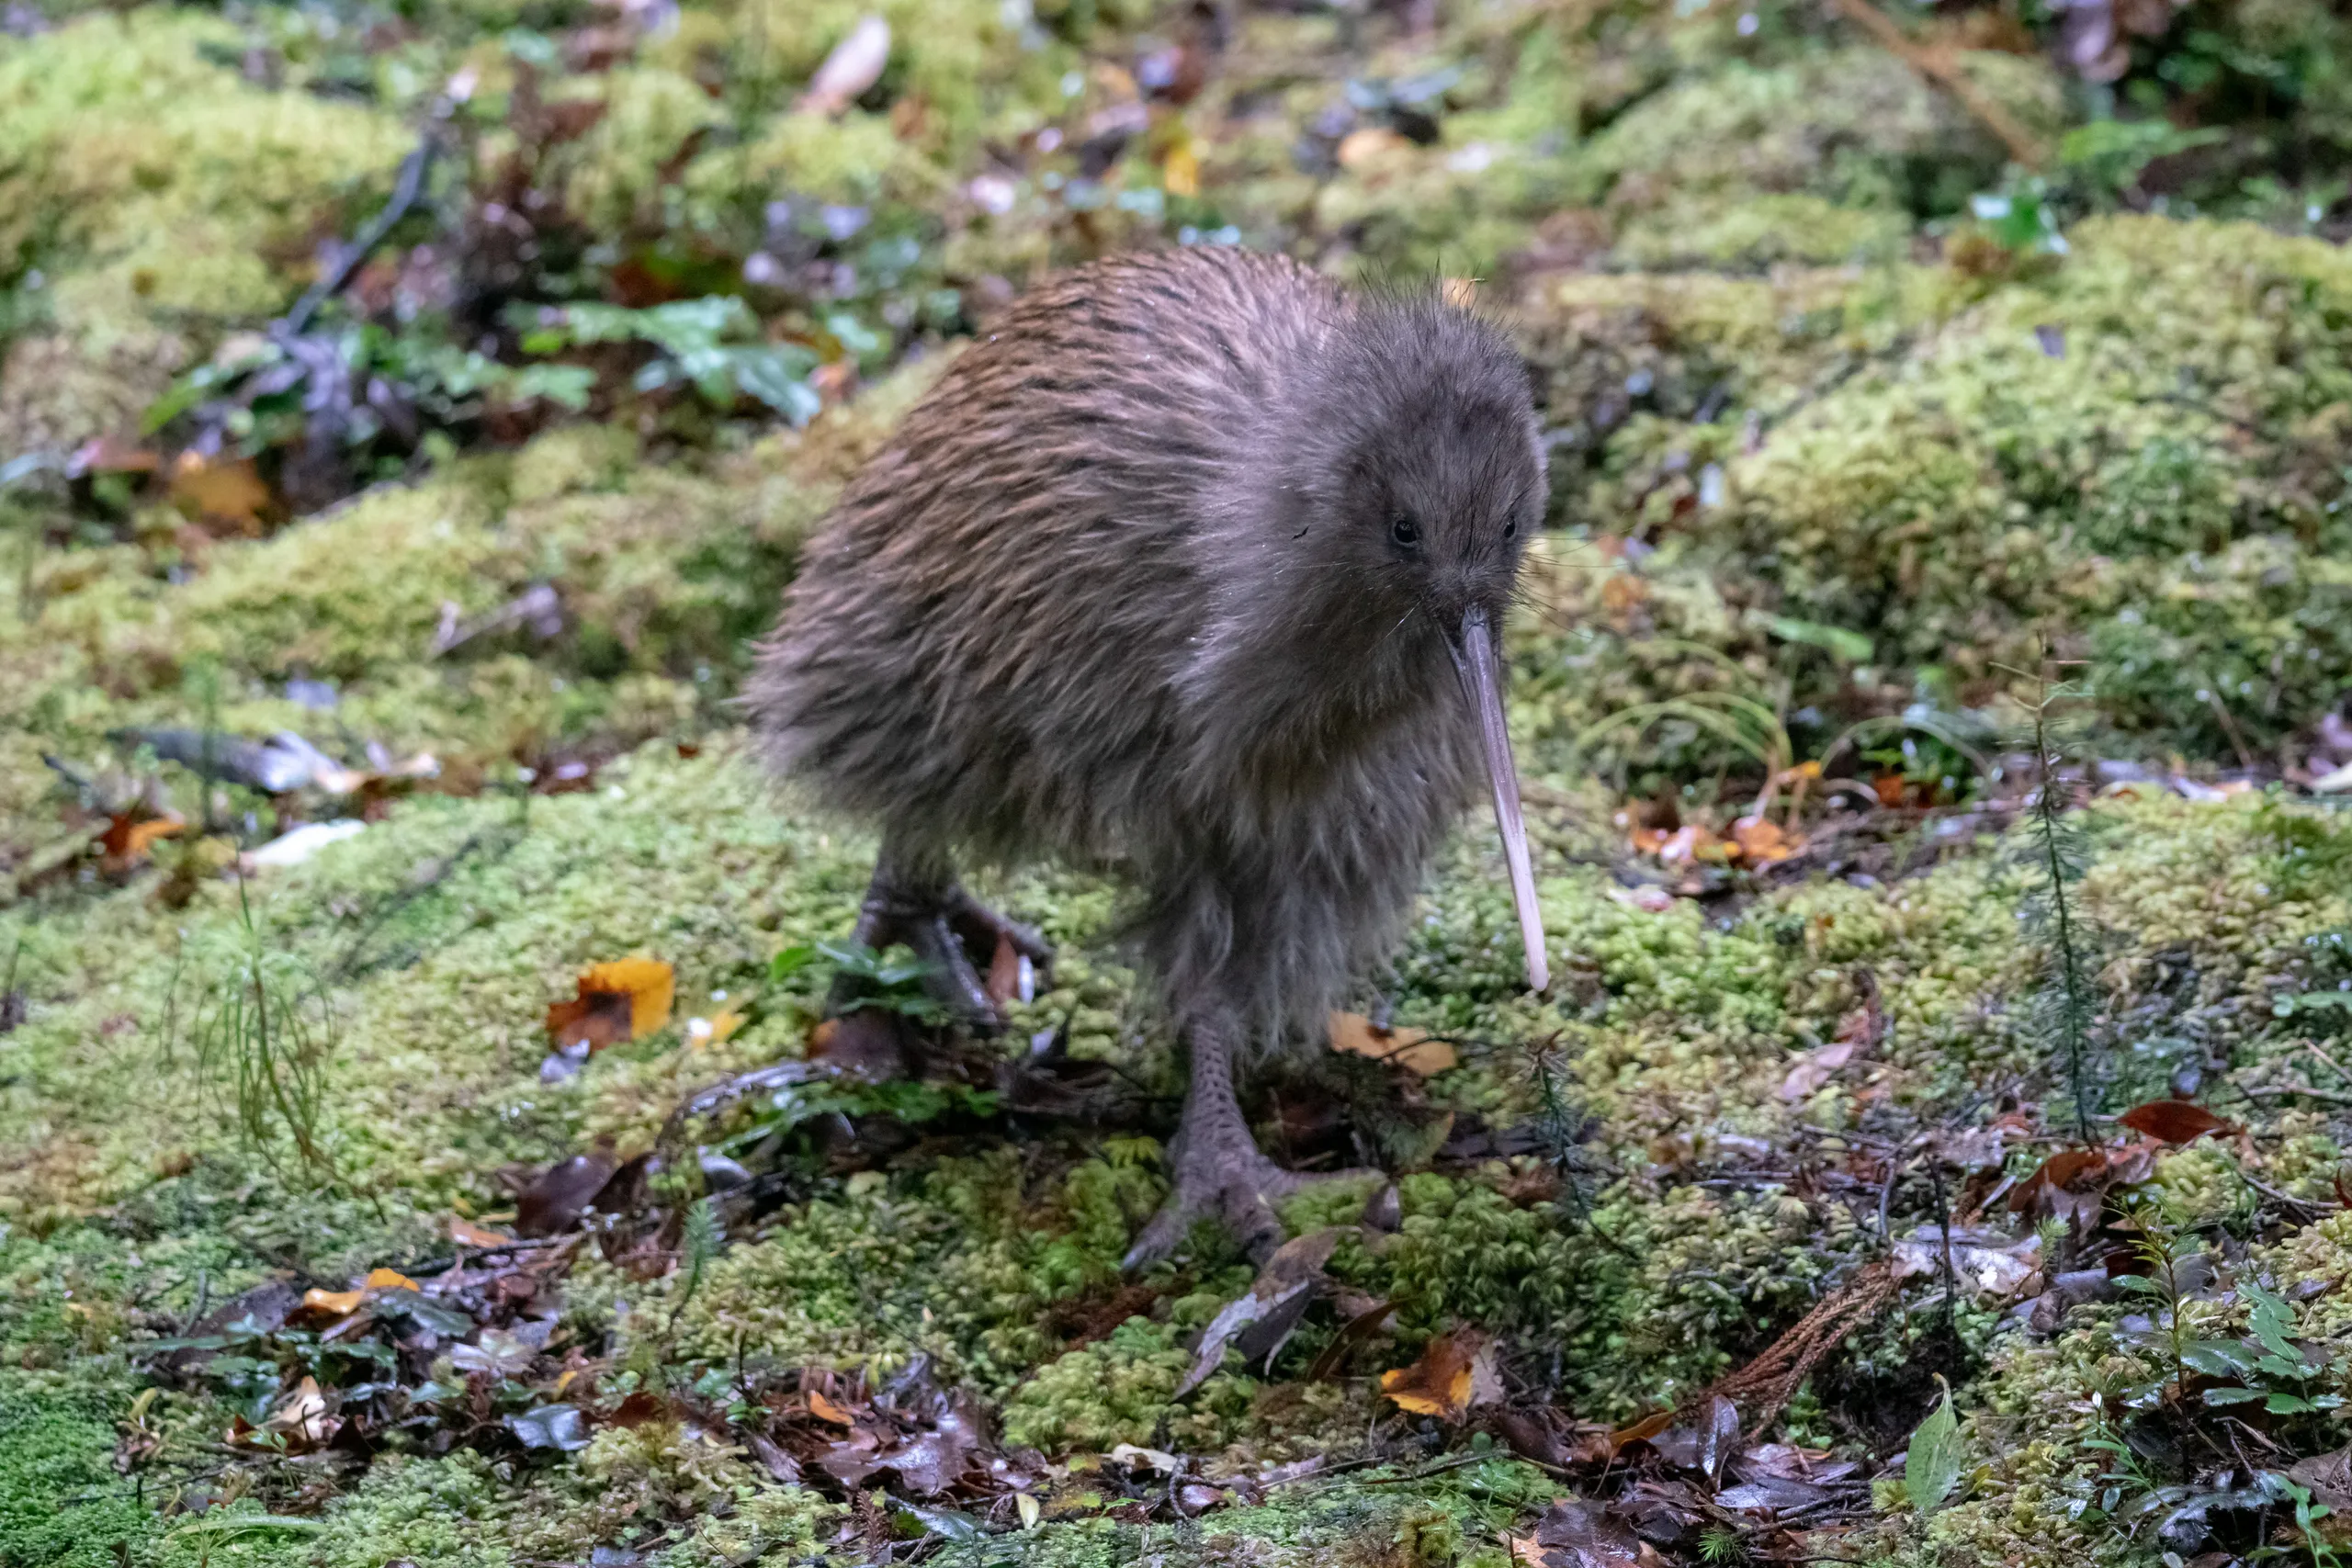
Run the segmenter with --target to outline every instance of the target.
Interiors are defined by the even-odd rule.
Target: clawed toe
[[[914,879],[897,870],[887,858],[877,867],[860,915],[855,936],[865,946],[877,951],[903,942],[923,965],[925,988],[953,1020],[978,1035],[994,1035],[1005,1025],[999,998],[1015,996],[1030,1000],[1039,974],[1049,975],[1053,951],[1037,932],[989,908],[955,883]],[[852,998],[838,985],[828,1010],[838,1013]],[[1008,974],[996,973],[1009,948],[1011,962]]]

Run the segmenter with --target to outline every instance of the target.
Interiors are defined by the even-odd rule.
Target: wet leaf
[[[1329,1038],[1331,1050],[1394,1063],[1420,1077],[1429,1077],[1456,1067],[1460,1059],[1454,1047],[1446,1042],[1430,1039],[1425,1032],[1413,1029],[1380,1029],[1363,1014],[1335,1011],[1329,1016]]]
[[[1606,1439],[1610,1454],[1613,1456],[1634,1442],[1652,1440],[1664,1433],[1673,1423],[1674,1412],[1670,1409],[1655,1412],[1636,1422],[1609,1433]]]
[[[340,1317],[348,1315],[358,1309],[364,1298],[364,1291],[332,1292],[312,1288],[304,1292],[300,1304],[305,1311]]]
[[[615,1173],[617,1164],[610,1154],[600,1150],[579,1155],[553,1166],[540,1175],[517,1198],[516,1233],[525,1237],[542,1237],[560,1234],[576,1226],[583,1212]]]
[[[527,1448],[574,1451],[587,1447],[591,1439],[577,1408],[559,1404],[539,1406],[504,1418],[503,1425]]]
[[[1494,1346],[1481,1337],[1459,1331],[1432,1337],[1414,1365],[1381,1374],[1382,1393],[1408,1413],[1430,1416],[1450,1423],[1460,1422],[1471,1408],[1500,1399],[1502,1390],[1494,1367]]]
[[[1569,1496],[1555,1502],[1539,1519],[1532,1541],[1514,1540],[1514,1556],[1533,1568],[1634,1568],[1644,1562],[1642,1544],[1629,1525],[1613,1516],[1605,1504]]]
[[[812,1392],[808,1394],[808,1403],[810,1413],[821,1420],[845,1427],[854,1427],[857,1418],[849,1411],[820,1392]]]
[[[1838,1041],[1814,1048],[1801,1055],[1786,1075],[1779,1092],[1784,1101],[1794,1102],[1807,1098],[1826,1086],[1834,1075],[1850,1062],[1860,1046],[1852,1041]]]
[[[592,965],[578,976],[576,998],[549,1005],[546,1026],[560,1048],[585,1043],[592,1051],[615,1043],[646,1037],[668,1022],[674,1000],[674,971],[670,964],[646,957],[637,956]]]
[[[304,1451],[323,1445],[340,1428],[341,1423],[332,1415],[328,1400],[313,1378],[306,1375],[263,1425],[262,1430],[283,1437],[289,1451]]]
[[[1307,1234],[1287,1242],[1270,1258],[1249,1291],[1223,1308],[1204,1330],[1193,1365],[1171,1396],[1182,1400],[1219,1368],[1228,1346],[1241,1340],[1245,1356],[1270,1357],[1288,1337],[1321,1283],[1321,1271],[1341,1235],[1336,1227]]]
[[[2136,1106],[2118,1118],[2120,1124],[2159,1142],[2183,1145],[2203,1135],[2227,1129],[2231,1124],[2201,1106],[2181,1100],[2160,1100]]]

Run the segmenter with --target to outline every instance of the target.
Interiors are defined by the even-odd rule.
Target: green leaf
[[[1874,646],[1871,638],[1863,633],[1835,626],[1777,615],[1769,619],[1768,626],[1772,635],[1785,641],[1821,648],[1849,663],[1869,663],[1872,659]]]
[[[2181,1359],[2196,1371],[2217,1377],[2243,1376],[2256,1371],[2260,1359],[2249,1348],[2237,1341],[2199,1340],[2183,1347]]]
[[[2266,1412],[2276,1415],[2310,1414],[2321,1408],[2315,1401],[2300,1395],[2273,1392],[2268,1394],[2265,1406]]]
[[[819,946],[811,943],[800,943],[788,946],[777,953],[771,961],[769,975],[772,981],[780,982],[791,978],[818,961],[820,956]]]
[[[2220,1406],[2252,1403],[2264,1399],[2267,1391],[2257,1388],[2232,1386],[2208,1389],[2203,1393],[2204,1403],[2210,1406]]]
[[[1962,1471],[1963,1453],[1948,1386],[1939,1373],[1936,1381],[1943,1392],[1942,1401],[1914,1432],[1908,1447],[1904,1477],[1905,1493],[1914,1509],[1923,1516],[1932,1513],[1950,1496]]]

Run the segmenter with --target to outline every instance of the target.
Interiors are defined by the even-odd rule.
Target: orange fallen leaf
[[[390,1268],[378,1268],[371,1270],[363,1282],[363,1289],[369,1292],[398,1290],[418,1291],[422,1289],[415,1280]]]
[[[476,1224],[462,1217],[453,1217],[450,1225],[451,1239],[462,1246],[477,1247],[493,1247],[510,1245],[514,1238],[503,1233]]]
[[[1786,859],[1802,846],[1802,840],[1792,837],[1769,819],[1756,817],[1744,817],[1732,823],[1731,840],[1742,860],[1750,865],[1767,864]]]
[[[1673,1424],[1674,1413],[1670,1408],[1656,1412],[1626,1427],[1610,1432],[1605,1438],[1611,1458],[1634,1442],[1653,1438],[1664,1432]]]
[[[359,1308],[364,1296],[363,1291],[333,1292],[313,1288],[305,1292],[301,1303],[303,1308],[309,1311],[345,1317]]]
[[[546,1026],[559,1047],[585,1043],[592,1051],[615,1043],[645,1037],[662,1027],[671,1017],[674,998],[674,970],[669,963],[639,956],[590,965],[578,978],[576,998],[549,1005]]]
[[[186,831],[186,823],[175,814],[142,818],[130,811],[113,815],[98,839],[105,868],[115,873],[128,870],[150,859],[153,845],[163,839],[178,835]]]
[[[1425,1031],[1411,1029],[1378,1029],[1364,1015],[1334,1010],[1328,1021],[1330,1049],[1395,1063],[1423,1077],[1456,1067],[1459,1058],[1455,1048],[1446,1042],[1430,1039]]]
[[[741,1013],[731,1008],[725,1008],[706,1018],[698,1017],[688,1021],[687,1036],[691,1044],[696,1047],[712,1045],[724,1042],[739,1030],[745,1021]]]
[[[1471,1334],[1454,1333],[1434,1337],[1413,1365],[1382,1373],[1382,1394],[1408,1413],[1433,1416],[1451,1423],[1460,1421],[1471,1408],[1500,1399],[1502,1391],[1494,1365],[1493,1344]]]
[[[174,465],[171,484],[172,500],[185,512],[198,517],[225,522],[248,529],[271,502],[271,491],[250,459],[236,457],[216,457],[209,460],[194,452],[184,452]]]
[[[1199,191],[1199,165],[1197,157],[1189,142],[1179,142],[1169,150],[1162,163],[1162,177],[1165,189],[1170,196],[1195,197]]]
[[[2184,1100],[2163,1100],[2143,1103],[2119,1116],[2120,1123],[2159,1142],[2177,1145],[2187,1145],[2200,1136],[2228,1128],[2231,1124],[2203,1107]]]
[[[854,1417],[845,1409],[820,1392],[812,1392],[807,1396],[810,1412],[820,1419],[836,1425],[847,1427],[855,1425]]]

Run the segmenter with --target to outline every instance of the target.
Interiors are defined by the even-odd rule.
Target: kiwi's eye
[[[1409,550],[1417,548],[1421,536],[1417,523],[1410,517],[1399,514],[1392,520],[1390,530],[1392,540],[1399,547]]]
[[[1503,532],[1503,538],[1508,541],[1515,539],[1517,532],[1517,523],[1515,517],[1507,520]]]

